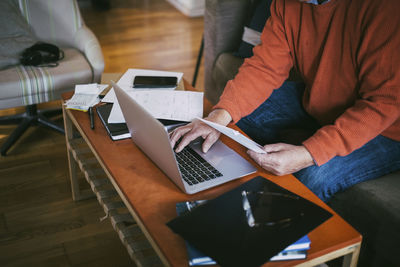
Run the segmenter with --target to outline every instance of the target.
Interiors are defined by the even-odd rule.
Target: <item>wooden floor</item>
[[[102,46],[106,64],[105,72],[125,72],[127,68],[141,68],[183,72],[185,80],[192,81],[194,70],[203,32],[203,18],[188,18],[175,9],[166,0],[110,0],[115,5],[110,11],[106,12],[107,16],[102,16],[103,13],[96,12],[89,8],[82,8],[87,25],[94,31]],[[198,79],[197,88],[203,89],[203,69]]]
[[[128,255],[111,226],[109,220],[99,221],[104,214],[95,199],[73,203],[68,178],[67,160],[64,135],[42,128],[32,127],[9,152],[8,157],[0,157],[0,266],[134,266]],[[81,10],[87,25],[93,30],[100,40],[105,58],[107,72],[123,72],[128,68],[143,68],[167,70],[184,72],[184,77],[191,82],[202,34],[203,18],[188,18],[180,13],[164,0],[111,0],[112,9],[108,11],[95,11],[89,1],[80,1]],[[0,129],[0,145],[15,127],[2,125]],[[21,109],[0,110],[0,115],[19,113]],[[201,68],[197,88],[203,88],[203,73]],[[60,103],[56,102],[49,104],[55,106]],[[62,123],[60,115],[57,120]]]

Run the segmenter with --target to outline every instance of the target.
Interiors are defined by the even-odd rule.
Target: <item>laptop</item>
[[[184,192],[188,194],[193,194],[250,174],[256,172],[256,168],[241,156],[224,144],[219,140],[211,147],[207,153],[203,153],[201,149],[202,140],[200,139],[194,141],[181,152],[176,153],[171,146],[168,132],[162,123],[156,119],[115,83],[111,82],[129,130],[133,142],[161,169],[172,182]]]

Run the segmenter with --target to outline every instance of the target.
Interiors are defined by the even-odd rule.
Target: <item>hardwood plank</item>
[[[106,63],[105,72],[124,72],[128,68],[144,68],[174,71],[180,71],[184,73],[184,78],[191,82],[192,80],[203,31],[203,17],[191,18],[187,17],[163,0],[151,1],[117,0],[112,2],[112,10],[102,13],[102,19],[98,19],[98,13],[89,8],[82,8],[86,23],[94,32],[101,43]],[[201,67],[201,73],[198,77],[198,83],[196,87],[200,89],[204,89],[203,72]],[[107,30],[111,28],[115,30]]]
[[[98,235],[79,239],[80,240],[75,240],[64,243],[65,250],[68,257],[70,263],[75,266],[111,266],[116,263],[115,258],[119,258],[119,262],[118,266],[132,266],[132,262],[126,251],[117,247],[110,248],[109,243],[116,243],[121,242],[115,232],[106,232]],[[111,254],[114,257],[110,257]]]
[[[29,263],[29,266],[41,266],[45,267],[49,266],[70,266],[70,265],[66,256],[64,253],[64,249],[63,245],[59,245],[55,246],[50,246],[45,249],[39,249],[33,250],[28,253],[20,253],[16,258],[11,261],[5,259],[3,262],[1,255],[0,260],[4,265],[10,267],[19,267],[27,266],[27,263]]]
[[[11,233],[26,231],[28,226],[33,235],[44,233],[44,234],[51,233],[65,232],[83,227],[87,225],[99,223],[99,218],[104,216],[103,210],[97,205],[95,201],[82,201],[78,203],[73,203],[67,199],[63,200],[50,202],[47,204],[39,206],[33,206],[6,212],[5,215],[8,226],[8,231]],[[47,212],[52,209],[51,213]],[[31,216],[26,216],[28,214]]]
[[[6,222],[5,217],[3,213],[1,213],[0,216],[0,235],[1,235],[5,234],[8,230],[8,228]]]
[[[11,148],[8,153],[6,157],[1,158],[0,164],[13,161],[16,159],[13,155],[18,155],[17,159],[24,158],[32,158],[32,156],[37,156],[41,154],[44,150],[59,149],[66,149],[61,146],[63,143],[65,144],[64,136],[62,134],[46,128],[37,126],[30,126],[27,130],[20,138]],[[0,128],[0,146],[16,126],[17,125],[8,125]],[[61,119],[57,119],[59,120],[55,120],[59,125],[63,125]]]
[[[0,243],[1,249],[0,262],[4,262],[18,258],[21,255],[32,255],[40,251],[44,251],[51,247],[61,245],[70,242],[77,244],[76,250],[80,249],[79,241],[92,237],[106,233],[114,234],[116,238],[113,246],[126,253],[121,243],[117,242],[117,236],[111,228],[109,221],[100,222],[99,218],[105,215],[96,201],[83,201],[79,203],[73,203],[67,199],[59,202],[52,202],[47,205],[35,206],[19,210],[10,211],[5,214],[8,227],[8,231],[1,236]]]

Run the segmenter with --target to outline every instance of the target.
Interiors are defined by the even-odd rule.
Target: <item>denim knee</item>
[[[326,203],[335,193],[343,191],[352,186],[361,182],[370,180],[400,169],[400,142],[392,140],[383,136],[378,136],[359,149],[346,156],[341,157],[337,156],[321,166],[311,166],[293,174],[297,178],[319,197]]]
[[[341,190],[340,188],[340,184],[334,176],[334,173],[323,170],[326,169],[316,166],[311,166],[292,174],[308,188],[322,200],[326,202],[337,192]]]

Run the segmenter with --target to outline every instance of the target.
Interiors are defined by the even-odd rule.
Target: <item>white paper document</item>
[[[122,76],[117,83],[123,90],[126,90],[133,89],[133,83],[135,76],[141,75],[146,76],[170,76],[177,77],[178,85],[181,80],[183,76],[183,72],[178,72],[160,71],[156,70],[136,69],[128,69]],[[113,103],[114,103],[115,99],[116,99],[115,94],[113,89],[111,89],[105,96],[102,100],[102,102]],[[176,88],[170,88],[168,89],[162,89],[165,90],[173,90]],[[146,88],[141,88],[144,89]]]
[[[127,91],[128,95],[134,99],[154,117],[158,119],[163,119],[185,121],[189,122],[198,117],[202,117],[203,113],[203,92],[181,91],[159,90],[137,90],[133,89]],[[118,101],[115,101],[107,123],[124,123],[125,121],[121,110]]]
[[[109,85],[103,85],[94,83],[92,84],[79,84],[75,86],[75,89],[74,94],[71,99],[67,100],[65,104],[66,104],[67,109],[74,109],[79,110],[86,111],[92,106],[98,103],[101,100],[98,98],[99,94]]]
[[[238,131],[235,130],[221,125],[216,123],[211,122],[200,118],[196,118],[198,119],[227,136],[249,149],[255,152],[265,154],[266,152],[262,149],[263,147],[257,143],[250,139],[245,136]]]

